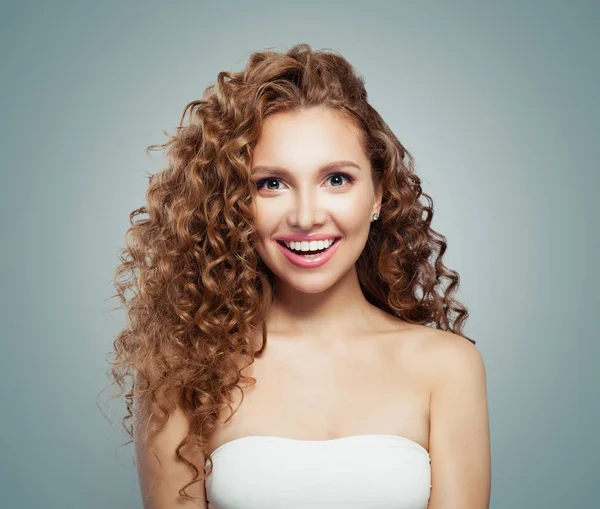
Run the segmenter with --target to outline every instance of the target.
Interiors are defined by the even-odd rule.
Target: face
[[[352,270],[366,243],[373,214],[380,211],[381,190],[374,190],[370,163],[359,142],[359,132],[354,125],[325,108],[311,108],[298,113],[277,113],[267,118],[253,153],[252,176],[258,189],[253,203],[257,230],[259,235],[258,254],[280,281],[304,293],[319,293],[334,285]],[[289,249],[281,239],[297,238]],[[326,241],[310,240],[316,239],[336,239],[329,248]],[[311,254],[306,249],[326,250],[321,254]]]

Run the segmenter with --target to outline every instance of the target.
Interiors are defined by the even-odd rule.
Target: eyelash
[[[269,181],[273,180],[281,182],[280,178],[272,177],[267,177],[257,181],[256,184],[258,189],[261,189],[263,184]],[[334,176],[341,176],[347,179],[350,183],[354,183],[354,179],[349,175],[345,173],[333,173],[326,178],[329,179]],[[267,189],[270,191],[276,191],[279,189]],[[334,187],[343,187],[343,184],[338,186],[331,186]]]

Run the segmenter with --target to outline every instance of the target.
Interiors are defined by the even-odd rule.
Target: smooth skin
[[[234,409],[239,408],[227,424],[228,409],[220,417],[220,425],[210,440],[210,451],[236,438],[253,435],[283,436],[300,440],[326,440],[343,436],[378,433],[399,435],[415,441],[430,452],[432,483],[429,509],[485,509],[489,507],[491,464],[486,377],[482,356],[472,343],[457,335],[428,327],[410,324],[371,305],[363,296],[354,265],[365,245],[373,213],[381,211],[381,189],[373,188],[370,163],[359,144],[357,128],[328,109],[312,108],[296,113],[279,113],[267,118],[253,154],[253,178],[259,187],[254,204],[259,241],[257,252],[277,277],[274,302],[267,316],[268,342],[267,351],[242,373],[257,378],[257,384],[244,389],[244,399],[234,390]],[[201,502],[181,502],[176,492],[191,478],[188,469],[173,460],[173,450],[190,425],[180,410],[169,421],[153,445],[164,465],[161,470],[140,440],[136,444],[139,475],[145,509],[166,508],[207,507],[203,483],[194,484],[189,493],[202,498]],[[306,269],[291,264],[280,250],[276,240],[280,235],[309,232],[329,233],[343,238],[334,257],[322,267]],[[357,166],[336,167],[333,172],[328,164],[349,160]],[[150,410],[140,405],[139,426]],[[204,457],[197,457],[198,469],[204,464]],[[257,349],[262,338],[255,337]]]

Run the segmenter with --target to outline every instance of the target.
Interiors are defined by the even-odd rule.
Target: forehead
[[[274,114],[267,118],[262,127],[261,132],[253,153],[253,165],[264,164],[279,165],[292,168],[309,167],[318,166],[330,160],[339,159],[353,160],[363,167],[367,167],[369,163],[360,143],[360,132],[354,124],[327,108],[316,107],[296,112],[286,112]]]

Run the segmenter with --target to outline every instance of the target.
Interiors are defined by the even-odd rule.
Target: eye
[[[262,188],[264,183],[270,183],[274,182],[277,183],[282,182],[278,179],[273,177],[267,177],[269,178],[264,178],[257,181],[256,184],[257,188],[260,189]],[[267,190],[278,190],[278,188],[268,187],[267,186]]]
[[[267,184],[266,191],[277,191],[283,188],[276,187],[278,183],[283,183],[280,179],[273,177],[267,177],[262,179],[257,180],[256,183],[257,189],[262,189],[265,184]],[[335,178],[335,182],[339,182],[339,183],[335,183],[332,187],[342,187],[345,183],[343,179],[346,179],[349,183],[353,183],[354,179],[349,175],[345,173],[332,173],[326,180],[331,180]],[[270,186],[273,182],[274,186]],[[342,179],[340,182],[340,178]]]
[[[337,181],[339,181],[339,177],[347,179],[351,184],[353,182],[353,178],[349,175],[344,173],[334,173],[328,177],[328,180],[333,178],[334,177],[338,177]],[[335,185],[332,187],[339,187],[343,186],[343,182],[339,185]]]

